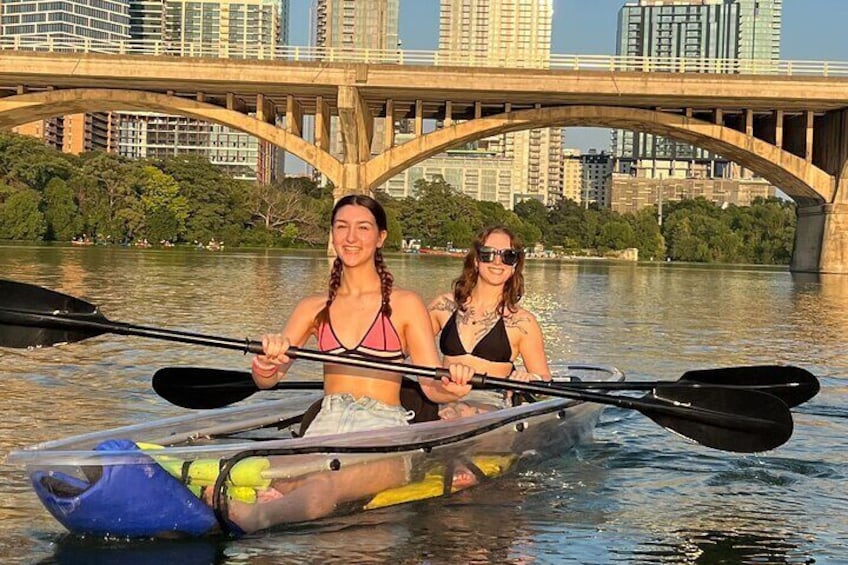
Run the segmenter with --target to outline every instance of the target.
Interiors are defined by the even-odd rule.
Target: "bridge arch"
[[[159,93],[135,90],[78,88],[46,91],[16,95],[0,98],[0,129],[7,129],[37,120],[75,113],[106,111],[151,111],[188,116],[223,125],[246,133],[273,144],[293,154],[322,172],[338,186],[343,180],[343,168],[341,163],[330,154],[301,138],[275,126],[242,113],[208,103]]]
[[[725,126],[689,117],[650,110],[610,106],[577,105],[514,111],[467,121],[434,131],[397,146],[374,158],[366,166],[366,188],[373,189],[412,165],[456,145],[496,134],[541,127],[608,127],[642,131],[691,144],[711,151],[744,166],[779,187],[801,207],[833,202],[836,188],[835,178],[806,160],[767,142]]]

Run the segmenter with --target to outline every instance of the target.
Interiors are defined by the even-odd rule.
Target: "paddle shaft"
[[[774,422],[758,418],[706,409],[691,405],[680,405],[651,398],[634,398],[608,395],[589,391],[552,388],[544,385],[521,382],[475,374],[469,383],[475,386],[488,385],[507,390],[521,391],[615,406],[648,414],[681,417],[694,421],[730,429],[750,430],[770,427]],[[97,311],[90,314],[76,315],[47,314],[21,310],[4,309],[0,318],[3,322],[18,325],[128,335],[262,354],[262,343],[247,339],[242,340],[114,322],[110,321]],[[433,368],[351,357],[345,357],[297,347],[290,347],[287,353],[288,357],[390,372],[418,377],[437,378],[450,374],[446,368]]]
[[[238,339],[114,322],[106,318],[96,309],[91,313],[67,315],[42,313],[24,310],[2,309],[0,313],[0,321],[17,325],[137,336],[205,346],[209,346],[259,354],[263,353],[261,343],[247,339]],[[626,382],[575,382],[566,384],[539,382],[529,385],[477,374],[471,383],[478,386],[485,383],[495,387],[554,395],[550,390],[567,388],[572,391],[588,394],[592,390],[641,390],[648,391],[679,386],[680,382],[668,381]],[[450,374],[446,369],[390,364],[384,362],[355,358],[345,358],[306,349],[291,347],[288,352],[290,357],[347,365],[425,377],[436,378]],[[818,393],[818,383],[812,375],[798,368],[780,367],[771,367],[770,370],[791,371],[798,373],[798,383],[788,382],[779,383],[782,389],[780,394],[790,407],[806,400]],[[735,384],[731,382],[711,383],[700,383],[696,377],[687,382],[687,376],[697,373],[716,374],[725,369],[688,372],[681,379],[691,386],[716,386],[770,392],[775,388],[774,383],[753,384],[749,382]],[[621,406],[629,408],[640,409],[636,406]],[[801,388],[810,389],[806,395]],[[793,386],[798,388],[795,392],[790,392]]]

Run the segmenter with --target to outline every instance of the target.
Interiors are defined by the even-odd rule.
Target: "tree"
[[[40,209],[41,201],[41,195],[37,190],[25,189],[14,192],[0,205],[0,239],[36,241],[44,239],[47,229],[47,223],[43,214]]]
[[[128,159],[111,154],[100,152],[91,152],[80,156],[81,166],[78,172],[83,178],[83,182],[71,184],[80,191],[76,195],[90,230],[96,237],[119,241],[131,239],[142,226],[144,216],[139,196],[141,184],[140,166]]]
[[[662,236],[660,228],[657,221],[657,208],[653,206],[642,209],[631,215],[625,215],[633,227],[634,237],[634,241],[633,245],[639,249],[639,257],[650,259],[663,259],[665,256],[665,242]]]
[[[602,225],[597,240],[597,244],[598,250],[602,253],[611,250],[622,250],[632,246],[635,239],[633,228],[629,223],[623,220],[612,220]]]
[[[271,233],[278,233],[284,241],[292,242],[299,241],[311,244],[318,244],[327,240],[327,229],[321,221],[321,215],[318,208],[311,203],[311,199],[297,191],[285,188],[285,184],[267,185],[256,183],[251,188],[249,199],[252,215],[251,222],[252,226],[261,228]]]
[[[44,191],[43,202],[43,210],[46,223],[46,228],[45,238],[49,240],[68,241],[82,233],[81,227],[82,223],[77,205],[75,201],[73,191],[61,177],[55,177],[47,183]]]
[[[226,240],[231,244],[237,244],[251,218],[251,212],[248,196],[251,190],[251,183],[234,179],[209,163],[204,157],[188,154],[174,155],[155,164],[161,171],[171,176],[179,184],[180,192],[190,202],[190,208],[186,222],[186,241],[207,241],[213,238],[222,239],[226,236]]]
[[[173,178],[152,165],[147,165],[142,168],[141,193],[141,202],[144,216],[142,234],[151,241],[178,241],[185,232],[185,223],[190,211],[190,205],[188,201],[180,192],[180,186]]]
[[[407,198],[401,203],[399,219],[404,228],[404,236],[420,239],[424,245],[445,246],[450,241],[457,247],[466,247],[471,245],[474,234],[482,229],[480,212],[476,202],[469,197],[458,192],[440,177],[430,181],[421,178],[415,182],[415,192],[418,198]],[[455,221],[464,224],[468,230],[458,230]]]
[[[31,188],[40,192],[44,190],[48,182],[54,178],[59,178],[66,180],[70,177],[74,168],[73,158],[46,146],[43,142],[31,137],[12,133],[2,133],[0,137],[0,177],[6,183],[17,188]]]
[[[525,223],[536,227],[549,244],[547,237],[550,230],[550,224],[548,218],[548,211],[540,201],[531,198],[515,204],[513,211]]]

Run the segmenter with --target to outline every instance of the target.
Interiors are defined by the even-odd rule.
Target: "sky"
[[[783,0],[783,11],[781,45],[781,60],[848,61],[848,0]],[[615,50],[618,11],[626,0],[554,0],[554,8],[551,52],[555,54],[580,54],[613,55]],[[400,0],[399,35],[405,50],[435,50],[438,45],[438,24],[439,0]],[[313,0],[290,0],[290,44],[307,45],[309,41],[309,8]],[[585,150],[590,148],[609,149],[609,130],[596,128],[568,128],[564,145]]]

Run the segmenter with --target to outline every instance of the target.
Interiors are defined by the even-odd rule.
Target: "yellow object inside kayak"
[[[138,447],[149,454],[156,462],[170,474],[179,480],[196,495],[200,497],[202,488],[214,485],[220,473],[222,462],[216,459],[199,459],[189,462],[171,456],[155,455],[157,450],[164,449],[161,445],[141,442],[137,442]],[[228,496],[233,499],[248,503],[255,503],[258,491],[270,487],[271,480],[263,477],[263,472],[270,468],[270,461],[263,457],[248,457],[236,463],[230,471],[226,484]]]
[[[385,490],[377,494],[365,505],[364,509],[374,509],[441,496],[445,494],[445,477],[448,467],[441,465],[426,473],[422,480],[400,487]],[[470,458],[470,462],[480,470],[486,478],[493,478],[501,475],[505,472],[514,464],[518,457],[514,455],[481,455]],[[467,488],[454,485],[451,488],[451,493]]]

